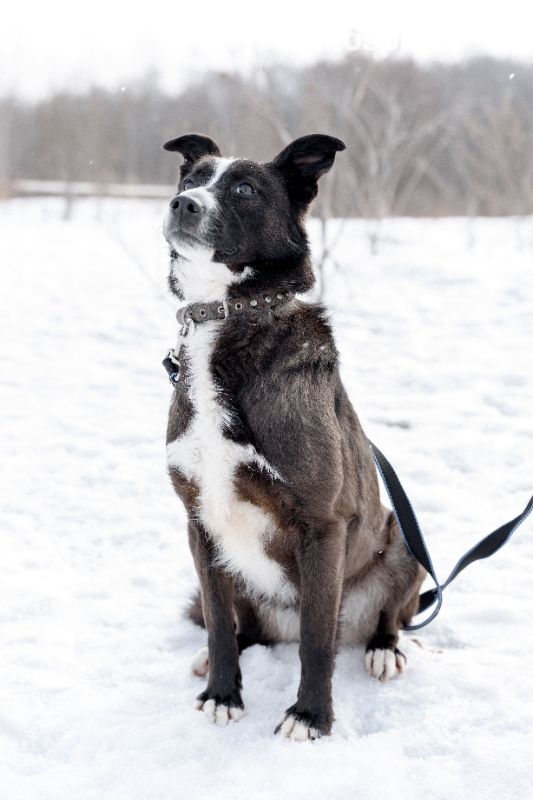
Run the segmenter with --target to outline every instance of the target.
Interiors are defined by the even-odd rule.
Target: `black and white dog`
[[[168,463],[173,486],[187,508],[189,541],[202,591],[190,610],[192,618],[207,628],[208,648],[195,656],[193,670],[209,679],[196,704],[210,720],[222,726],[243,716],[239,651],[254,643],[300,641],[301,678],[296,700],[275,730],[297,741],[330,733],[333,719],[331,686],[337,642],[366,643],[366,667],[371,675],[386,681],[405,669],[405,658],[397,648],[398,630],[416,611],[423,573],[406,549],[391,512],[382,506],[371,451],[339,376],[337,349],[323,307],[294,297],[311,289],[314,281],[304,223],[305,214],[317,191],[318,178],[329,170],[344,143],[324,134],[298,138],[268,163],[222,157],[216,144],[208,137],[190,133],[163,146],[184,156],[177,195],[171,200],[163,229],[171,251],[170,289],[182,302],[177,316],[183,323],[179,347],[172,357],[179,373],[170,409],[167,443]]]

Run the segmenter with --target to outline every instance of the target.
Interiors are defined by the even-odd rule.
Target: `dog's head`
[[[166,150],[179,152],[185,159],[181,167],[177,194],[172,198],[164,223],[164,233],[172,253],[171,289],[188,300],[220,299],[231,284],[239,283],[239,290],[261,291],[266,289],[285,288],[300,292],[308,290],[313,283],[308,244],[303,222],[307,208],[317,193],[319,178],[332,167],[336,152],[345,149],[343,142],[330,136],[317,134],[302,137],[292,142],[268,163],[223,157],[214,141],[204,135],[188,134],[169,141],[163,146]]]

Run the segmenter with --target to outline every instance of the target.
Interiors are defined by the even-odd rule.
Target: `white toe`
[[[384,667],[381,679],[385,681],[395,677],[397,675],[396,656],[392,650],[388,649],[384,651]]]
[[[217,725],[222,726],[227,726],[229,719],[229,711],[227,706],[223,705],[217,705],[215,712],[215,721]]]
[[[384,670],[385,656],[385,649],[376,649],[374,653],[372,661],[372,669],[371,674],[375,677],[380,679],[383,674]]]
[[[301,721],[295,721],[295,722],[290,735],[290,738],[296,741],[306,741],[309,737],[309,726]]]
[[[399,674],[403,674],[405,672],[407,663],[406,658],[403,653],[398,653],[396,656],[396,663],[397,669]]]
[[[294,726],[295,721],[293,717],[288,716],[281,725],[280,730],[281,734],[286,737],[290,737],[291,732]]]
[[[367,650],[365,654],[365,665],[366,669],[369,674],[372,674],[372,664],[374,651],[372,650]]]
[[[237,707],[229,707],[228,711],[230,719],[235,722],[237,722],[241,719],[244,714],[244,709]]]
[[[319,738],[319,733],[317,729],[300,720],[296,720],[293,716],[289,715],[284,720],[279,729],[281,735],[294,741],[306,741],[310,739],[313,740]]]
[[[205,701],[203,705],[202,709],[204,713],[211,722],[215,722],[215,717],[216,705],[215,700],[211,699]]]

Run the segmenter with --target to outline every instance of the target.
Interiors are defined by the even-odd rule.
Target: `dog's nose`
[[[177,194],[170,202],[170,206],[173,211],[178,214],[181,219],[186,220],[193,221],[193,215],[197,215],[197,220],[204,210],[204,207],[200,201],[192,196],[184,194]]]

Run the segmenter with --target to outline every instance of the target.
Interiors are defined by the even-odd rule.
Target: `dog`
[[[239,720],[244,711],[239,653],[249,645],[298,640],[301,674],[296,701],[285,712],[275,732],[294,740],[307,740],[330,734],[333,722],[332,681],[336,649],[340,642],[366,644],[365,666],[372,677],[387,681],[405,671],[406,659],[397,646],[399,629],[415,615],[424,572],[405,546],[393,514],[380,503],[378,482],[370,447],[339,376],[339,357],[324,306],[299,299],[314,286],[310,249],[304,225],[306,214],[317,193],[319,178],[330,170],[344,143],[331,135],[313,134],[296,139],[267,164],[223,156],[211,137],[190,133],[167,142],[163,148],[183,156],[177,192],[171,201],[162,227],[170,249],[169,287],[180,301],[181,340],[173,355],[175,388],[170,407],[167,436],[168,469],[173,486],[188,511],[188,538],[201,588],[189,615],[207,629],[207,647],[194,656],[193,671],[209,679],[195,706],[217,725]]]

